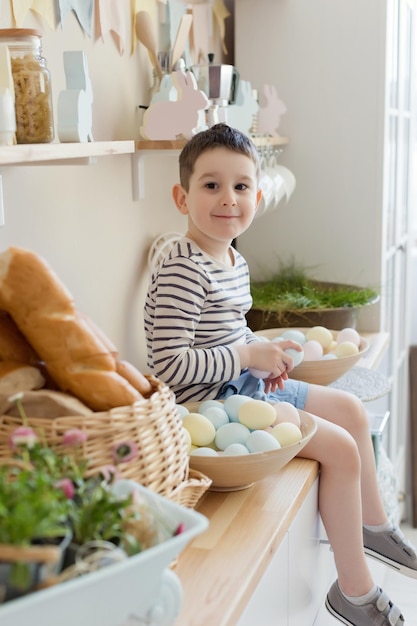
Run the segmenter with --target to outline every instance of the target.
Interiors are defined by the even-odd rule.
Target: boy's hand
[[[267,379],[273,386],[277,385],[282,390],[284,382],[288,377],[287,373],[293,369],[294,365],[292,357],[285,352],[286,349],[292,348],[298,351],[302,351],[302,346],[296,342],[288,340],[278,342],[270,341],[259,341],[237,347],[241,362],[241,368],[251,368],[271,373]],[[277,379],[280,379],[278,383]],[[286,375],[283,379],[284,374]]]
[[[283,390],[285,387],[285,381],[288,380],[288,373],[284,372],[282,375],[277,377],[273,379],[270,378],[264,379],[265,389],[265,393],[273,392],[278,389]]]

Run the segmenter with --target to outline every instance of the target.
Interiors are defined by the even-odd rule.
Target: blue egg
[[[204,410],[200,409],[199,412],[212,422],[216,430],[221,426],[225,424],[229,423],[229,419],[228,415],[224,409],[222,404],[219,407],[215,406],[209,406]]]
[[[244,395],[239,394],[235,394],[227,398],[224,402],[223,407],[229,417],[230,422],[239,422],[238,412],[241,405],[245,402],[252,399],[251,397]]]
[[[237,456],[250,454],[248,449],[245,445],[238,443],[235,443],[231,444],[224,450],[223,455],[230,456]]]
[[[206,408],[213,407],[223,408],[223,403],[217,400],[211,399],[213,400],[206,400],[201,402],[199,406],[198,411],[199,413],[203,413]]]
[[[265,452],[278,449],[281,447],[277,439],[271,434],[263,430],[256,430],[251,432],[245,443],[245,444],[251,453]]]
[[[244,425],[239,423],[232,422],[222,426],[216,431],[215,440],[215,444],[218,449],[223,450],[227,448],[230,444],[236,443],[245,444],[247,439],[250,434],[250,430]]]
[[[285,353],[289,355],[293,360],[294,368],[298,365],[303,361],[304,357],[304,351],[298,351],[294,349],[290,348],[289,348],[285,350]]]
[[[294,329],[290,329],[285,331],[280,335],[282,339],[295,341],[301,345],[305,343],[306,339],[305,334],[301,331]]]
[[[188,408],[183,405],[177,404],[176,403],[176,407],[179,414],[182,419],[186,414],[190,413],[189,412]]]

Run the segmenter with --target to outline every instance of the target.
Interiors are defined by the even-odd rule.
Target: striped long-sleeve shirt
[[[144,324],[148,355],[148,366],[151,372],[166,383],[174,392],[178,403],[215,398],[224,384],[239,377],[241,370],[239,357],[235,346],[258,340],[247,326],[245,316],[252,303],[250,292],[248,267],[244,258],[234,249],[235,263],[231,268],[207,255],[191,240],[184,237],[176,243],[153,275],[148,290],[144,310]]]

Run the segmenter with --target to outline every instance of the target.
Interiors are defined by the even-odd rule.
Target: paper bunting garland
[[[11,4],[14,24],[18,28],[22,27],[25,17],[29,10],[31,10],[37,13],[43,17],[49,25],[52,30],[55,28],[54,19],[54,12],[55,0],[11,0]]]
[[[92,23],[94,0],[58,0],[59,13],[61,26],[62,26],[65,19],[70,11],[74,12],[82,28],[90,38],[92,34]]]
[[[122,55],[125,50],[127,36],[126,9],[127,5],[122,3],[121,0],[96,0],[96,35],[104,41],[104,37],[107,33],[111,33],[115,41],[120,54]]]

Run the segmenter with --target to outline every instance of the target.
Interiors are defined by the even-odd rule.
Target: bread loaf
[[[0,361],[17,361],[29,364],[35,365],[39,362],[39,358],[24,336],[20,331],[11,317],[6,311],[0,309]]]
[[[45,261],[33,252],[20,248],[12,247],[0,254],[0,307],[9,313],[19,329],[45,364],[48,371],[61,390],[72,393],[93,410],[105,411],[118,406],[125,406],[143,398],[143,394],[117,372],[117,353],[110,351],[94,330],[88,319],[77,311],[71,295]]]
[[[41,372],[38,368],[23,363],[11,361],[0,361],[0,393],[9,396],[17,393],[21,391],[25,391],[39,389],[45,384],[45,380]]]

